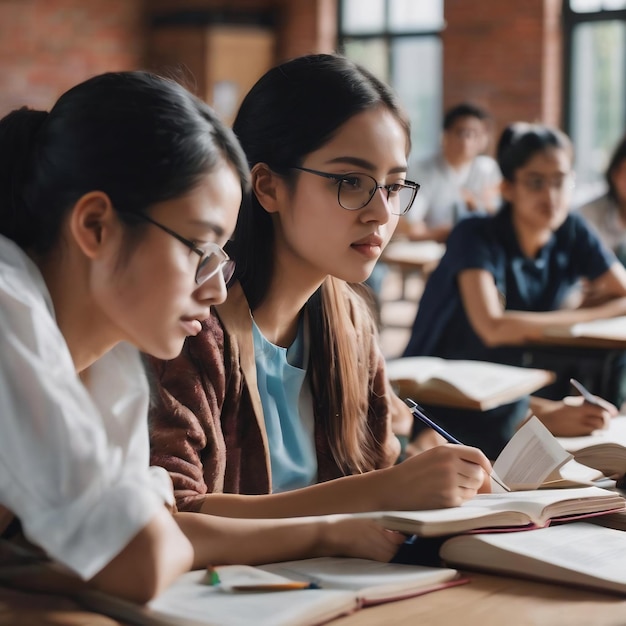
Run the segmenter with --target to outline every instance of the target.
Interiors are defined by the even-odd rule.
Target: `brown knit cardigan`
[[[199,511],[206,494],[216,492],[250,494],[271,493],[271,473],[268,447],[261,400],[257,388],[251,317],[245,294],[238,283],[230,288],[227,302],[215,308],[199,335],[187,339],[182,355],[171,361],[148,360],[155,389],[155,397],[150,416],[151,444],[151,464],[165,466],[172,478],[179,510]],[[378,455],[377,467],[385,467],[394,463],[397,444],[391,430],[390,391],[376,335],[371,328],[357,330],[357,334],[364,353],[361,362],[368,365],[370,385],[369,412],[365,418]],[[326,432],[322,430],[318,416],[314,414],[319,483],[344,475],[332,455]]]

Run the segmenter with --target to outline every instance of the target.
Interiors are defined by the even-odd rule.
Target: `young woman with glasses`
[[[568,326],[577,322],[626,314],[626,272],[579,216],[569,213],[573,177],[572,168],[573,150],[569,139],[559,130],[543,125],[516,123],[505,129],[498,144],[497,155],[504,181],[502,185],[503,207],[493,216],[467,218],[454,229],[448,241],[446,253],[426,284],[405,356],[434,355],[447,358],[474,359],[557,369],[562,383],[551,390],[552,400],[534,397],[529,400],[531,408],[557,436],[583,435],[604,426],[617,411],[609,402],[600,407],[582,401],[581,397],[559,399],[568,393],[570,376],[578,377],[575,368],[584,369],[589,352],[546,351],[526,345],[542,337],[545,326]],[[438,418],[463,441],[479,446],[494,459],[526,414],[529,403],[524,401],[484,413],[457,411],[431,407]],[[581,279],[589,281],[589,298],[578,306],[566,308],[568,298]]]
[[[226,303],[215,308],[199,334],[188,339],[180,358],[152,363],[160,394],[151,416],[152,461],[170,470],[179,508],[235,516],[258,517],[454,506],[475,495],[491,467],[479,449],[449,445],[439,446],[394,467],[400,447],[391,430],[391,414],[408,410],[390,390],[372,314],[358,284],[366,279],[394,231],[399,216],[409,210],[419,186],[406,180],[409,126],[390,90],[365,70],[338,55],[308,55],[283,64],[266,73],[246,96],[233,126],[252,168],[252,192],[245,194],[230,253],[237,265]]]
[[[138,350],[166,360],[177,357],[187,336],[197,335],[212,306],[224,301],[233,265],[221,247],[232,233],[249,176],[247,162],[232,132],[218,121],[211,109],[178,85],[146,73],[132,72],[97,76],[66,92],[49,112],[18,109],[0,121],[0,410],[0,529],[3,549],[18,540],[21,556],[25,537],[30,543],[28,560],[46,555],[100,590],[146,602],[184,571],[212,563],[254,563],[335,554],[389,560],[402,539],[371,521],[330,518],[291,520],[236,520],[186,513],[172,515],[169,509],[174,503],[171,481],[163,468],[149,467],[148,389]]]

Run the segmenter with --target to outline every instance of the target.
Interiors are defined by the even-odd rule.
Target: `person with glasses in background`
[[[0,579],[42,590],[70,590],[84,582],[90,587],[138,602],[147,602],[184,572],[211,564],[272,562],[293,558],[340,555],[390,560],[404,538],[373,522],[335,517],[292,520],[240,520],[176,512],[171,480],[164,468],[149,466],[148,386],[139,350],[163,359],[175,359],[187,338],[198,335],[213,306],[224,301],[234,265],[221,247],[234,231],[241,199],[250,182],[248,164],[234,135],[203,102],[175,83],[144,72],[121,72],[97,76],[65,92],[49,112],[19,109],[0,120],[0,497]],[[21,602],[26,614],[10,611],[0,586],[0,601],[17,623],[55,623],[34,613],[37,599]],[[475,464],[477,476],[468,477],[470,490],[484,470]],[[254,450],[233,449],[235,455],[255,457]],[[56,575],[72,577],[55,586]],[[396,174],[384,184],[401,182]]]
[[[252,170],[252,191],[245,195],[229,252],[237,264],[226,302],[213,308],[200,333],[188,339],[182,354],[171,361],[150,360],[159,393],[151,413],[152,462],[168,469],[173,480],[179,509],[243,517],[290,516],[397,509],[421,509],[459,505],[481,490],[491,467],[481,451],[467,446],[441,445],[396,465],[400,446],[391,429],[394,414],[410,419],[408,408],[394,395],[388,382],[373,315],[361,285],[391,237],[400,216],[409,210],[420,186],[406,178],[409,137],[408,121],[389,88],[360,66],[338,55],[307,55],[279,65],[262,76],[243,101],[233,126]]]
[[[557,382],[544,391],[547,398],[535,397],[482,413],[428,406],[445,427],[465,442],[480,447],[494,459],[527,414],[528,405],[555,435],[570,436],[587,434],[606,425],[618,410],[606,401],[603,406],[595,406],[577,397],[566,397],[570,377],[578,378],[575,368],[585,368],[592,353],[531,348],[526,344],[542,337],[544,326],[569,326],[574,323],[626,314],[626,270],[579,216],[569,211],[573,180],[572,166],[573,149],[569,138],[557,129],[539,124],[515,123],[504,129],[497,147],[498,162],[503,174],[502,189],[503,204],[495,215],[466,218],[450,234],[445,255],[427,282],[404,356],[430,355],[454,359],[471,359],[546,368],[557,371]],[[581,278],[588,280],[596,302],[584,301],[564,307]]]
[[[475,213],[493,213],[499,204],[500,170],[495,160],[484,153],[488,145],[490,116],[486,110],[472,103],[461,103],[447,110],[444,116],[440,153],[419,162],[410,170],[415,178],[423,182],[423,188],[412,211],[400,220],[397,234],[404,235],[412,240],[430,240],[445,242],[453,226],[462,218]]]

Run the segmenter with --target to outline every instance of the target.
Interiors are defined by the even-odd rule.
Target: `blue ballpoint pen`
[[[460,445],[465,445],[450,434],[425,415],[418,404],[413,400],[407,397],[404,402],[410,407],[412,414],[443,437],[450,443]],[[500,486],[507,491],[511,489],[503,483],[495,474],[492,469],[490,477]]]

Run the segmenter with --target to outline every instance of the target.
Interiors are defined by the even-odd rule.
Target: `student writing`
[[[210,108],[175,83],[139,71],[96,76],[66,92],[49,112],[20,109],[0,120],[0,402],[2,421],[0,440],[0,505],[18,521],[32,547],[99,589],[138,601],[148,601],[184,571],[212,563],[255,563],[335,553],[389,560],[401,540],[377,525],[334,518],[290,520],[234,520],[187,513],[172,515],[173,496],[170,478],[162,468],[150,467],[147,421],[148,389],[137,348],[166,360],[179,354],[186,336],[197,334],[212,305],[225,300],[225,277],[233,267],[222,247],[232,232],[250,171],[233,133],[220,123]],[[16,524],[9,524],[2,538],[7,541],[17,538]]]
[[[409,209],[418,187],[406,179],[409,132],[407,121],[392,92],[367,71],[338,55],[308,55],[283,64],[267,72],[246,96],[233,125],[252,169],[252,191],[244,196],[231,250],[238,267],[225,304],[215,308],[198,335],[188,339],[180,358],[152,363],[160,393],[151,418],[152,461],[168,469],[173,479],[179,508],[246,517],[286,516],[385,509],[429,508],[456,505],[473,496],[485,481],[491,467],[481,451],[465,446],[441,445],[394,467],[399,445],[391,430],[392,413],[409,411],[390,389],[372,315],[357,285],[367,277],[392,234],[401,213]]]

